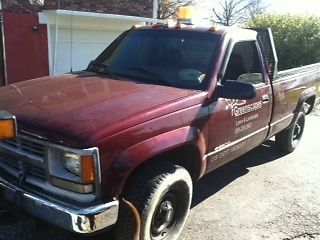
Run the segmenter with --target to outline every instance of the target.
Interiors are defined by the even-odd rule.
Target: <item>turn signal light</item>
[[[0,139],[5,139],[14,138],[16,135],[16,128],[15,119],[0,119]]]
[[[95,178],[94,165],[94,160],[93,156],[89,155],[87,156],[83,156],[81,157],[82,167],[82,179],[83,183],[90,183],[94,182]]]

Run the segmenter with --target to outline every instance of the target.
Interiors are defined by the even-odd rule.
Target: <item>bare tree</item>
[[[217,6],[213,8],[213,21],[226,26],[230,26],[235,24],[244,22],[251,18],[255,17],[255,16],[264,12],[268,8],[264,4],[264,0],[220,0]]]
[[[269,6],[269,5],[266,4],[264,0],[251,0],[252,4],[248,7],[248,11],[250,19],[254,18],[258,15],[260,15],[266,12],[266,11]]]
[[[158,4],[157,17],[160,19],[167,19],[171,17],[175,17],[178,8],[181,7],[193,5],[195,4],[195,1],[193,0],[158,0]]]

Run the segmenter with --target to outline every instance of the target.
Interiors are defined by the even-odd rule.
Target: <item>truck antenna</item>
[[[70,70],[71,74],[73,71],[73,12],[72,8],[73,4],[73,0],[71,2],[71,8],[70,6],[71,14],[71,36],[70,41],[71,39],[70,48]]]

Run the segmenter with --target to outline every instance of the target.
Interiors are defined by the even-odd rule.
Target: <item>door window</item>
[[[234,47],[230,56],[229,60],[223,80],[236,80],[253,84],[259,84],[264,82],[263,77],[261,71],[261,67],[258,53],[256,45],[254,41],[247,41],[245,42],[240,42],[236,43]]]

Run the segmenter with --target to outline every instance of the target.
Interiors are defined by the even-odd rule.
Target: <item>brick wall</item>
[[[2,4],[2,8],[4,11],[22,13],[31,13],[40,10],[38,6],[30,4],[29,0],[1,0]]]
[[[44,6],[34,5],[30,4],[30,0],[2,0],[2,8],[7,11],[13,12],[28,13],[51,9],[60,9],[91,12],[104,13],[126,15],[146,17],[152,17],[152,8],[153,0],[59,0],[44,0]]]

